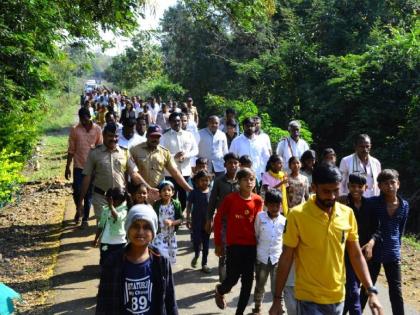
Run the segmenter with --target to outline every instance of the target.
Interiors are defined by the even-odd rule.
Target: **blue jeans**
[[[344,302],[332,304],[318,304],[313,302],[297,300],[297,314],[300,315],[342,315],[344,307]]]
[[[77,206],[80,196],[82,185],[83,179],[85,175],[82,174],[83,170],[83,169],[78,168],[74,168],[73,173],[73,198],[77,208]],[[89,217],[90,210],[92,203],[92,183],[91,183],[84,199],[83,219],[81,220],[86,221],[90,218]],[[78,214],[76,214],[77,219],[78,218]]]
[[[345,287],[346,291],[344,308],[343,315],[347,314],[348,311],[350,315],[362,315],[362,310],[360,300],[360,283],[354,271],[347,253],[345,254],[346,276],[346,283]]]

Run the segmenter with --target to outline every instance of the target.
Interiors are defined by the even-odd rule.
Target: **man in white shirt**
[[[224,133],[218,129],[219,125],[219,118],[214,115],[208,118],[207,123],[207,128],[201,129],[199,132],[200,139],[199,146],[199,157],[207,158],[208,162],[208,170],[214,173],[216,177],[220,175],[224,174],[225,170],[224,165],[224,155],[228,153],[227,139],[225,133]]]
[[[258,180],[260,180],[264,171],[265,173],[266,164],[270,156],[270,153],[268,149],[266,144],[261,141],[259,137],[255,135],[255,123],[253,118],[245,118],[243,122],[243,127],[244,133],[233,140],[230,147],[229,151],[235,153],[240,157],[244,155],[249,155],[252,159],[252,168],[255,172]]]
[[[151,115],[151,123],[154,124],[156,123],[157,115],[161,109],[159,104],[157,103],[155,98],[151,97],[150,97],[147,105],[148,107],[148,109]]]
[[[127,149],[127,150],[134,146],[146,141],[143,137],[140,136],[135,132],[136,120],[133,118],[126,120],[119,134],[118,143],[118,145],[122,148]]]
[[[254,117],[255,127],[255,134],[264,144],[267,148],[271,156],[272,153],[272,149],[271,142],[269,135],[264,132],[261,128],[261,117],[257,116]]]
[[[356,137],[354,144],[355,152],[352,154],[343,158],[340,163],[340,170],[343,176],[343,179],[340,186],[340,195],[348,194],[348,179],[350,174],[356,173],[365,175],[367,178],[367,188],[363,195],[366,198],[379,195],[380,193],[377,182],[377,177],[381,170],[381,163],[375,158],[370,155],[371,145],[371,138],[366,134],[361,134]]]
[[[305,140],[300,138],[300,133],[301,125],[298,121],[294,120],[289,123],[288,129],[290,136],[280,140],[277,147],[276,153],[283,158],[284,166],[285,170],[289,172],[288,162],[291,157],[294,156],[300,159],[302,155],[305,151],[309,150],[309,146]]]
[[[178,169],[187,183],[192,173],[190,159],[198,154],[198,148],[193,135],[188,131],[183,130],[181,127],[181,113],[174,112],[169,117],[169,121],[171,128],[163,134],[160,140],[160,144],[164,147],[169,150],[171,155],[174,159]],[[181,203],[182,209],[185,209],[187,195],[185,190],[172,178],[167,170],[165,170],[165,177],[173,183],[179,199]]]

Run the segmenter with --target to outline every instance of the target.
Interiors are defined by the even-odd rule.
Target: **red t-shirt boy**
[[[237,307],[236,314],[243,314],[249,299],[252,287],[254,268],[256,257],[256,240],[254,226],[255,219],[258,212],[262,211],[263,206],[263,202],[260,196],[252,192],[255,186],[255,174],[250,168],[244,168],[237,173],[237,177],[239,186],[239,192],[232,193],[225,197],[217,211],[214,221],[214,228],[215,250],[217,256],[224,255],[221,237],[222,225],[222,217],[226,222],[226,241],[227,245],[226,262],[226,267],[227,273],[224,281],[216,286],[215,295],[216,305],[223,310],[226,306],[226,302],[224,294],[228,293],[241,277],[242,285]]]

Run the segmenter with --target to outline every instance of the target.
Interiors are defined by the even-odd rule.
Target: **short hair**
[[[233,119],[229,119],[228,121],[227,119],[226,126],[228,127],[232,127],[236,128],[237,126],[237,124],[235,120]]]
[[[296,161],[300,162],[298,158],[295,156],[293,156],[289,158],[288,163],[290,169],[290,165],[295,161]]]
[[[238,171],[236,176],[238,181],[239,181],[250,176],[254,176],[255,178],[255,173],[252,169],[248,168],[244,168]]]
[[[199,164],[206,164],[208,163],[208,159],[204,157],[198,157],[196,160],[196,165]]]
[[[145,188],[147,191],[148,186],[144,183],[139,183],[133,184],[135,183],[130,183],[127,188],[128,188],[128,192],[131,194],[134,194],[136,192],[141,188]]]
[[[268,190],[266,191],[264,200],[265,204],[281,204],[282,202],[282,195],[280,191],[278,189],[268,188]]]
[[[91,115],[89,109],[88,109],[85,107],[81,107],[78,112],[79,119],[80,118],[85,117],[89,117],[90,119]]]
[[[118,129],[116,124],[114,123],[110,123],[106,124],[103,130],[103,134],[107,133],[111,133],[113,134],[117,133],[117,129]]]
[[[248,164],[252,165],[252,161],[249,155],[242,155],[239,159],[240,164]]]
[[[211,178],[211,177],[210,173],[205,170],[201,170],[195,174],[193,178],[193,181],[196,182],[200,179],[206,177]]]
[[[293,120],[289,122],[288,126],[288,130],[290,130],[291,127],[296,127],[300,129],[301,127],[301,123],[297,120]]]
[[[322,153],[322,158],[324,158],[328,155],[330,154],[335,155],[336,155],[335,150],[332,148],[325,148]]]
[[[182,117],[187,117],[188,119],[188,114],[182,111],[178,113],[180,114],[179,115],[182,120]]]
[[[105,115],[105,118],[106,120],[110,118],[110,116],[114,116],[114,118],[116,114],[115,113],[115,112],[108,111]]]
[[[142,120],[146,122],[146,119],[144,115],[139,114],[136,120],[138,122]]]
[[[350,184],[365,185],[367,184],[367,177],[363,174],[357,173],[353,173],[349,175],[349,177],[348,181]]]
[[[305,151],[302,155],[300,159],[302,163],[303,165],[305,161],[309,159],[313,159],[316,160],[316,154],[314,150],[308,150],[306,151]]]
[[[338,167],[328,163],[324,164],[321,164],[315,168],[312,174],[312,180],[314,184],[323,184],[340,183],[342,180],[342,175]]]
[[[235,109],[231,108],[227,108],[225,111],[226,116],[228,114],[232,114],[236,115],[236,113]]]
[[[219,117],[216,115],[210,115],[207,120],[207,122],[214,120],[215,120],[219,121]]]
[[[248,125],[249,124],[253,124],[255,123],[254,119],[250,117],[245,117],[247,118],[244,118],[242,122],[242,126]]]
[[[363,141],[367,141],[371,142],[371,139],[369,135],[367,134],[357,134],[359,135],[355,136],[354,141],[354,145],[356,145]]]
[[[261,122],[261,117],[257,115],[253,117],[254,123],[256,120],[260,120]]]
[[[169,121],[173,121],[174,119],[178,117],[181,118],[181,113],[177,112],[172,112],[174,113],[171,113],[169,117]]]
[[[230,160],[235,160],[239,161],[240,160],[239,156],[236,153],[231,152],[227,153],[224,157],[224,162],[226,163]]]
[[[382,183],[389,180],[398,180],[399,178],[399,174],[397,170],[393,169],[383,169],[379,174],[377,178],[377,182],[380,183]]]
[[[105,196],[109,198],[110,197],[114,200],[121,201],[125,201],[126,199],[126,191],[122,188],[119,187],[109,188],[108,190],[105,195]]]
[[[123,127],[134,127],[136,125],[137,121],[135,118],[128,118],[130,119],[125,119],[123,122]]]

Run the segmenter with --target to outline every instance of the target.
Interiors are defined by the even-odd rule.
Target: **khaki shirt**
[[[129,155],[128,151],[117,146],[111,153],[104,144],[98,146],[90,151],[83,172],[84,175],[90,176],[94,176],[93,185],[99,188],[105,192],[111,188],[120,187],[125,188],[125,173],[128,167]]]
[[[147,143],[142,143],[131,148],[130,149],[130,154],[132,158],[137,166],[140,174],[147,183],[152,187],[157,187],[160,182],[164,179],[164,170],[170,166],[176,168],[175,163],[169,151],[160,145],[159,144],[155,150],[148,149]]]

